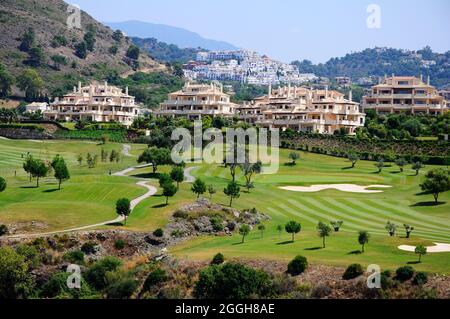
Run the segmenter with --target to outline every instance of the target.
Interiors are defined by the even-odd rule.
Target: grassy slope
[[[145,193],[144,189],[135,185],[135,181],[125,177],[119,177],[109,176],[109,170],[116,171],[136,164],[135,159],[130,157],[124,157],[121,163],[99,163],[96,168],[90,169],[84,164],[80,167],[76,160],[76,156],[81,153],[85,156],[89,152],[99,154],[102,147],[109,151],[113,149],[121,151],[123,145],[110,143],[105,146],[96,145],[91,142],[49,142],[41,143],[21,141],[12,141],[0,140],[0,176],[7,178],[8,186],[6,191],[0,195],[0,223],[7,223],[21,221],[42,221],[48,224],[48,230],[56,230],[102,222],[116,217],[114,204],[117,199],[121,197],[135,198]],[[57,191],[57,183],[52,175],[42,180],[40,189],[34,188],[35,184],[34,180],[30,183],[22,167],[23,160],[21,156],[29,151],[35,157],[50,161],[55,154],[62,154],[68,163],[72,178],[63,184],[61,191]],[[137,152],[146,146],[136,145],[133,150]],[[13,177],[16,169],[18,177]]]
[[[350,263],[377,264],[391,268],[416,260],[415,254],[399,251],[396,247],[402,244],[414,245],[421,243],[432,246],[432,242],[450,243],[450,223],[449,219],[450,193],[443,194],[440,199],[447,204],[436,206],[413,206],[418,203],[432,201],[431,196],[418,195],[420,191],[419,185],[425,172],[416,177],[410,169],[401,174],[396,167],[388,167],[380,174],[375,174],[376,170],[372,162],[358,162],[356,169],[344,169],[349,166],[347,160],[302,152],[302,158],[297,167],[282,166],[278,174],[257,176],[256,189],[249,194],[242,193],[241,198],[236,201],[236,207],[243,208],[256,207],[272,217],[272,221],[268,223],[264,238],[260,238],[260,232],[254,231],[244,245],[239,245],[240,239],[239,235],[224,238],[210,237],[203,237],[182,244],[170,250],[178,256],[199,259],[209,259],[219,251],[230,257],[252,257],[274,258],[288,260],[299,254],[307,256],[311,261],[344,266]],[[307,185],[323,183],[356,183],[361,185],[380,184],[392,185],[394,187],[378,194],[355,194],[329,190],[318,193],[299,193],[280,190],[278,186],[289,185]],[[345,220],[341,233],[332,235],[328,240],[328,247],[324,250],[316,248],[321,246],[321,240],[317,235],[315,228],[319,220],[327,222],[331,220]],[[206,179],[208,183],[214,184],[220,192],[230,177],[228,171],[219,167],[203,166],[193,174]],[[414,267],[425,270],[450,273],[450,253],[425,256],[425,263]],[[303,229],[295,244],[285,243],[291,238],[284,232],[280,239],[276,229],[277,224],[283,225],[290,220],[296,220],[302,223]],[[409,223],[417,228],[411,239],[398,238],[389,238],[384,228],[388,220],[400,225],[399,234],[404,236],[403,223]],[[368,230],[373,235],[364,255],[349,254],[360,248],[357,241],[358,230]],[[219,193],[215,201],[226,204],[227,200]],[[287,152],[282,152],[282,163],[287,162]]]

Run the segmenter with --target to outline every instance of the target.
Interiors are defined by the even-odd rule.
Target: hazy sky
[[[428,45],[434,50],[440,52],[450,50],[450,0],[255,0],[126,0],[67,0],[66,2],[77,4],[84,10],[100,21],[117,22],[129,20],[137,20],[170,25],[184,28],[197,33],[207,38],[226,41],[243,48],[252,49],[287,62],[297,59],[309,59],[315,62],[324,62],[330,58],[340,56],[369,47],[382,46],[409,49],[418,49]],[[367,20],[370,14],[366,11],[370,4],[377,4],[381,10],[381,28],[367,28]]]

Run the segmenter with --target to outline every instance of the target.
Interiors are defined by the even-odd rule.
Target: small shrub
[[[405,267],[401,267],[396,270],[396,279],[403,282],[411,279],[414,275],[414,270],[412,267],[408,266],[403,266]]]
[[[293,276],[297,276],[301,274],[305,271],[308,266],[308,263],[306,258],[302,256],[297,256],[288,264],[288,268],[287,272],[291,275]]]
[[[362,275],[363,275],[364,272],[362,266],[359,264],[351,264],[346,270],[343,275],[343,279],[346,280],[348,280],[356,278]]]
[[[160,238],[164,236],[164,231],[160,228],[158,229],[156,229],[153,233],[154,236]]]
[[[143,287],[143,291],[146,292],[150,290],[151,290],[151,288],[164,282],[167,281],[168,277],[166,271],[160,268],[158,268],[149,274],[144,283]]]
[[[6,235],[8,233],[8,229],[7,226],[2,224],[1,226],[0,224],[0,236]]]
[[[126,245],[126,244],[125,240],[124,240],[120,238],[116,240],[114,245],[115,249],[120,250],[124,249]]]
[[[219,217],[213,217],[209,219],[212,225],[214,231],[217,232],[223,231],[224,227],[223,226],[223,222],[221,218]]]
[[[233,232],[236,228],[237,224],[236,226],[236,222],[232,221],[231,221],[229,222],[228,222],[226,227],[230,230],[229,231]]]
[[[311,293],[311,297],[314,298],[319,299],[324,298],[330,295],[332,291],[332,289],[327,285],[319,285],[315,287],[314,287]]]
[[[87,242],[83,244],[81,248],[81,251],[87,255],[94,254],[96,251],[95,246],[96,248],[96,243],[92,242]]]
[[[176,218],[183,219],[187,219],[189,216],[187,212],[179,210],[178,210],[174,212],[173,217]]]
[[[82,251],[78,250],[76,251],[72,251],[65,254],[63,258],[66,261],[75,264],[83,264],[84,262],[84,258],[85,254]]]
[[[416,285],[421,286],[427,283],[428,281],[428,277],[427,273],[423,272],[419,272],[414,276],[413,283]]]
[[[224,255],[220,253],[219,253],[217,254],[213,257],[213,258],[211,262],[211,265],[219,265],[224,263],[225,259],[224,260]]]

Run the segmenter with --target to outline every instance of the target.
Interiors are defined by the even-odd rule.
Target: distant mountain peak
[[[133,20],[121,22],[103,22],[107,25],[114,29],[118,29],[125,33],[128,37],[151,38],[155,38],[160,41],[170,44],[174,44],[182,48],[201,48],[209,50],[235,50],[239,48],[227,42],[207,39],[196,33],[179,27],[175,27],[167,25]]]

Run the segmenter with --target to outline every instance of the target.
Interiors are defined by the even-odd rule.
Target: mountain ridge
[[[128,37],[136,37],[144,39],[155,38],[162,42],[179,46],[181,48],[203,48],[207,50],[235,50],[239,48],[227,42],[205,38],[195,32],[193,32],[183,28],[160,24],[135,20],[127,20],[129,21],[117,22],[102,22],[106,25],[114,29],[118,29],[124,32]]]

